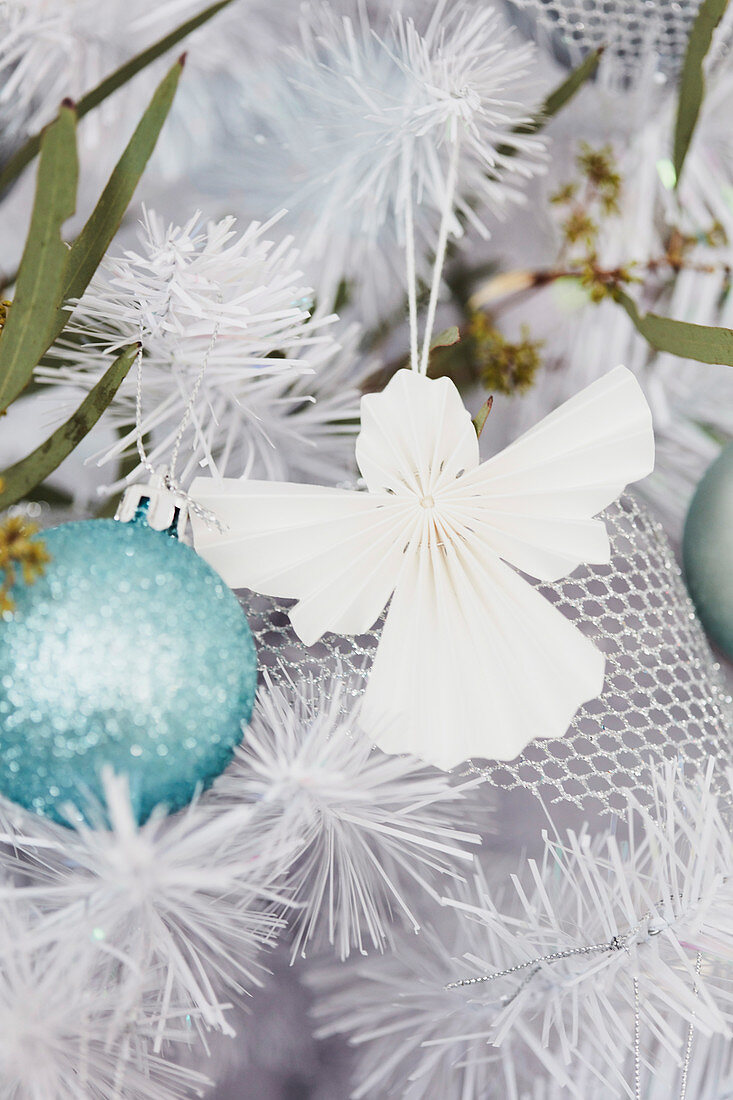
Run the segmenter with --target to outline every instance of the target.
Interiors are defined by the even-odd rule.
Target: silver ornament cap
[[[173,485],[164,470],[160,469],[153,476],[149,482],[131,485],[125,491],[115,515],[116,521],[129,522],[139,515],[141,508],[145,508],[145,519],[148,526],[157,531],[171,531],[181,541],[191,546],[192,542],[188,524],[189,504],[187,496]]]

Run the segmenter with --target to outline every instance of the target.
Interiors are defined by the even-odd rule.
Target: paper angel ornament
[[[604,657],[588,639],[515,570],[548,582],[567,575],[581,563],[608,563],[610,552],[605,523],[593,517],[617,497],[626,485],[652,471],[654,446],[650,410],[634,376],[621,366],[571,399],[498,455],[481,464],[476,430],[453,382],[400,369],[381,394],[364,396],[356,455],[368,492],[259,481],[196,479],[191,491],[194,499],[217,515],[225,529],[217,531],[194,517],[195,547],[231,586],[298,601],[290,613],[294,629],[305,643],[312,646],[324,633],[361,634],[371,628],[389,601],[389,608],[363,703],[361,722],[386,752],[410,752],[446,770],[469,757],[511,760],[534,738],[562,736],[579,706],[603,691]]]

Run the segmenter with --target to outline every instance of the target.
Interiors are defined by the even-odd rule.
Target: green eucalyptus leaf
[[[514,133],[524,135],[534,134],[543,129],[548,120],[556,115],[569,102],[585,83],[594,76],[604,51],[602,47],[590,53],[576,69],[552,92],[547,97],[534,118],[514,128]],[[506,155],[511,155],[512,147],[502,146],[499,151]]]
[[[691,142],[705,93],[704,61],[710,47],[713,35],[728,5],[728,0],[703,0],[691,30],[680,82],[673,151],[673,162],[677,186]]]
[[[47,127],[43,135],[34,202],[28,235],[18,275],[15,294],[0,336],[0,411],[5,410],[27,385],[37,364],[54,339],[56,317],[65,294],[70,251],[61,234],[62,225],[75,211],[78,174],[78,162],[76,144],[76,113],[72,106],[62,105],[57,119]]]
[[[438,334],[432,340],[430,346],[431,351],[436,348],[449,347],[459,342],[460,338],[460,332],[457,326],[451,326]]]
[[[477,436],[480,439],[482,433],[492,408],[494,399],[492,394],[484,403],[480,411],[472,420]]]
[[[546,99],[540,112],[541,117],[550,118],[556,115],[574,96],[587,81],[593,78],[598,68],[599,63],[604,52],[604,47],[600,47],[587,55],[582,62]]]
[[[188,20],[112,73],[93,89],[79,99],[77,106],[78,117],[81,118],[99,105],[129,80],[230,4],[233,0],[220,0]],[[8,160],[0,175],[0,192],[13,181],[39,152],[42,134],[35,134]]]
[[[651,313],[641,314],[635,302],[623,290],[615,289],[612,293],[615,301],[624,309],[638,331],[655,349],[684,358],[707,363],[733,365],[733,330],[727,328],[707,326],[675,320]]]
[[[83,294],[115,235],[153,150],[171,107],[183,68],[183,61],[179,60],[160,83],[128,144],[116,166],[92,214],[70,250],[63,300],[79,298]],[[53,340],[59,335],[73,311],[65,306],[57,312]]]
[[[0,474],[0,481],[3,487],[0,493],[0,511],[23,499],[49,476],[68,456],[88,433],[108,406],[138,355],[139,345],[134,344],[125,348],[93,388],[73,415],[42,444],[29,455]]]

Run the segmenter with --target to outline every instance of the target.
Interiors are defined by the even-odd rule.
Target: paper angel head
[[[362,635],[389,608],[363,702],[361,722],[386,752],[410,752],[444,769],[470,757],[513,760],[533,738],[562,736],[579,706],[602,693],[605,661],[599,649],[517,572],[550,582],[568,574],[580,564],[609,562],[609,541],[603,521],[593,518],[631,482],[647,475],[653,468],[654,443],[650,410],[634,376],[621,366],[571,399],[498,455],[481,464],[476,431],[454,383],[406,369],[398,371],[381,394],[364,396],[356,454],[367,492],[270,482],[196,479],[191,495],[223,523],[223,532],[194,519],[195,547],[230,585],[298,601],[290,613],[294,629],[307,645],[313,644],[326,632]]]

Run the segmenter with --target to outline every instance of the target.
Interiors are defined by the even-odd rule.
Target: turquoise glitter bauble
[[[729,657],[733,658],[733,444],[727,446],[707,471],[698,486],[689,509],[685,525],[683,544],[684,567],[687,584],[701,621],[711,638]]]
[[[63,822],[62,806],[71,802],[82,811],[103,798],[101,774],[105,765],[129,777],[132,804],[140,822],[160,803],[173,811],[188,803],[198,785],[206,786],[225,768],[252,710],[258,675],[255,648],[245,615],[228,587],[196,553],[170,533],[153,530],[141,518],[133,521],[97,520],[71,523],[45,531],[40,535],[51,558],[43,576],[30,587],[20,583],[13,589],[15,611],[0,622],[0,793],[27,808]]]

